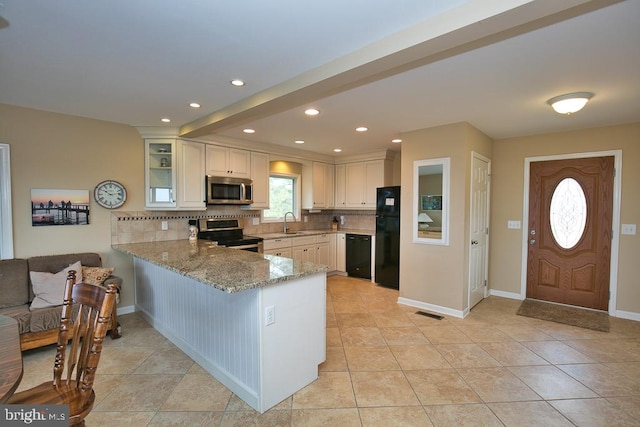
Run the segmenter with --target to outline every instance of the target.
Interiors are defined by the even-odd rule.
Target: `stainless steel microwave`
[[[206,203],[210,205],[247,205],[253,203],[252,197],[253,189],[252,180],[248,179],[228,177],[223,177],[206,175]]]

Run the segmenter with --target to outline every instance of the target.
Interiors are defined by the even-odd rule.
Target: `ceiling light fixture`
[[[336,148],[332,150],[337,153],[342,152],[342,149],[338,148]]]
[[[306,142],[303,140],[295,140],[294,143],[297,144],[303,144]]]
[[[234,79],[229,82],[234,86],[239,87],[240,87],[245,85],[244,81],[243,81],[239,79]]]
[[[188,105],[192,108],[199,108],[202,106],[199,103],[193,102]]]
[[[251,134],[255,133],[255,130],[253,129],[247,128],[243,130],[244,133]]]
[[[568,115],[581,110],[594,95],[593,93],[587,92],[578,92],[557,96],[550,99],[546,102],[558,113]]]
[[[305,109],[305,114],[309,116],[315,116],[319,114],[320,113],[319,110],[318,110],[314,108],[310,108],[306,110]]]
[[[390,142],[395,143],[401,143],[402,141],[402,139],[394,139]]]
[[[362,127],[357,127],[355,130],[358,132],[363,132],[368,131],[368,128],[366,127],[360,126]]]
[[[172,121],[168,118],[161,118],[161,121],[165,123],[169,123]]]

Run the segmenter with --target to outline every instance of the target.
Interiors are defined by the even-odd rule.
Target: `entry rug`
[[[607,313],[572,307],[528,299],[525,299],[516,313],[518,315],[540,319],[604,332],[609,332],[609,317]]]

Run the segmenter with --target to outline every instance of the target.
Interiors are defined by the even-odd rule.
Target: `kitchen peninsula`
[[[112,245],[115,250],[132,255],[134,259],[136,308],[150,324],[254,409],[262,413],[318,378],[318,365],[325,360],[326,266],[274,256],[220,247],[209,241],[169,241]]]

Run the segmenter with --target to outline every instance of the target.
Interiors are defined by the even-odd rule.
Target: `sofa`
[[[0,260],[0,315],[5,315],[16,319],[18,323],[22,351],[52,344],[57,342],[62,306],[62,298],[59,293],[59,287],[63,293],[67,272],[70,268],[76,270],[77,277],[83,277],[83,282],[104,285],[115,284],[120,292],[122,282],[121,278],[111,275],[112,268],[103,268],[100,255],[96,253],[77,253],[71,254],[40,256],[23,259],[12,259]],[[111,339],[120,338],[121,329],[117,319],[116,309],[114,305],[109,332]],[[81,276],[83,270],[86,274]]]

